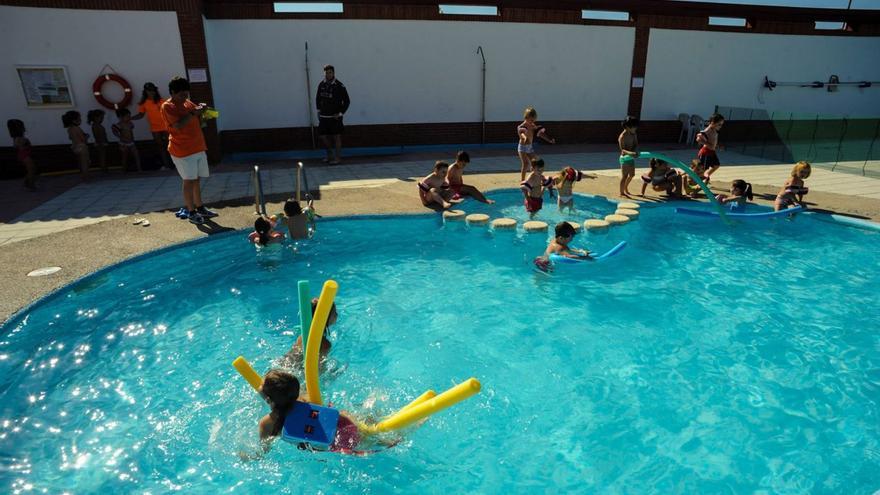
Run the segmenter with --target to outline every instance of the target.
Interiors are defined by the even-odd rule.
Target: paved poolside
[[[54,198],[6,223],[0,223],[0,245],[7,244],[131,215],[169,210],[174,211],[181,206],[180,182],[177,175],[129,178],[79,184]],[[410,182],[427,174],[431,166],[431,160],[384,161],[378,157],[368,163],[348,164],[308,168],[308,176],[312,190],[328,190],[379,187],[399,182]],[[753,157],[733,152],[724,152],[724,165],[714,176],[716,185],[743,177],[754,184],[779,185],[788,177],[791,165]],[[815,168],[808,184],[811,190],[880,199],[880,180],[868,177]],[[205,204],[224,203],[254,196],[254,177],[251,171],[217,172],[203,181],[202,192]],[[550,172],[571,164],[604,176],[618,177],[617,152],[597,152],[544,154]],[[267,196],[289,194],[293,191],[295,170],[292,161],[289,166],[275,162],[262,171],[263,192]],[[473,157],[467,173],[472,174],[514,172],[518,169],[518,160],[514,155]],[[688,148],[660,151],[688,163],[695,152]],[[637,193],[639,185],[637,178],[630,190]]]

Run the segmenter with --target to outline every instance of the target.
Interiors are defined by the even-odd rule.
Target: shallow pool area
[[[825,223],[808,216],[729,225],[675,215],[672,204],[642,207],[640,219],[600,234],[580,233],[573,243],[600,252],[625,239],[628,248],[604,262],[558,267],[552,274],[536,273],[530,261],[545,248],[548,234],[498,231],[442,222],[438,215],[325,219],[313,240],[256,251],[241,231],[129,261],[75,283],[20,313],[0,330],[0,490],[7,492],[213,492],[224,491],[298,493],[480,492],[501,493],[532,491],[623,493],[872,493],[880,488],[880,296],[880,269],[874,252],[880,233]],[[346,410],[376,417],[392,412],[429,388],[440,391],[473,375],[484,384],[481,393],[409,430],[400,446],[366,457],[306,453],[278,440],[263,461],[241,461],[238,451],[256,449],[256,423],[269,409],[229,364],[241,354],[263,373],[294,343],[297,314],[296,281],[309,280],[315,296],[326,279],[337,280],[339,320],[328,333],[333,346],[328,372],[321,376],[325,399]],[[614,213],[613,202],[578,194],[576,215],[559,215],[549,200],[538,217],[551,225],[563,218],[579,221]],[[490,193],[497,205],[463,203],[462,210],[526,220],[518,191]]]

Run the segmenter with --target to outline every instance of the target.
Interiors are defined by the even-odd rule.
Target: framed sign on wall
[[[74,103],[70,79],[65,66],[16,66],[17,71],[28,107],[33,108],[56,108],[73,107]]]

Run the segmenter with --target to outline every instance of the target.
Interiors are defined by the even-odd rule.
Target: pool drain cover
[[[61,267],[54,266],[56,267],[45,267],[37,269],[32,271],[27,274],[28,277],[38,277],[50,275],[59,272],[61,269]]]

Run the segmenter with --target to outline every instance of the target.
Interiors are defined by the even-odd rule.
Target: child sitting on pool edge
[[[282,241],[284,237],[283,233],[274,230],[276,223],[270,219],[263,216],[261,216],[255,220],[254,228],[255,230],[248,236],[248,240],[259,246],[265,246],[271,243]]]
[[[524,181],[519,184],[524,196],[524,204],[526,211],[530,214],[530,218],[534,218],[538,211],[542,210],[543,202],[543,193],[545,187],[550,190],[551,198],[553,197],[553,178],[548,178],[543,175],[544,165],[543,159],[537,158],[531,159],[531,171]]]
[[[418,183],[418,189],[420,200],[424,206],[438,205],[444,209],[448,209],[455,203],[459,203],[464,200],[453,198],[454,194],[449,188],[449,185],[446,180],[449,164],[443,161],[436,161],[432,173],[427,176]]]
[[[745,209],[747,200],[750,201],[753,199],[752,185],[741,179],[737,179],[732,182],[729,195],[719,194],[715,196],[716,200],[725,205],[729,205],[731,210],[736,211],[741,211]]]
[[[576,234],[575,228],[567,222],[564,221],[559,223],[555,227],[555,237],[548,245],[543,255],[535,258],[533,261],[537,268],[545,272],[550,269],[550,255],[554,254],[568,258],[592,260],[589,251],[570,247],[569,244],[573,239]]]
[[[650,163],[650,168],[647,174],[642,175],[643,182],[640,196],[644,196],[646,188],[650,184],[654,191],[664,191],[670,196],[679,196],[681,191],[682,179],[675,170],[667,162],[655,158],[651,158]]]

